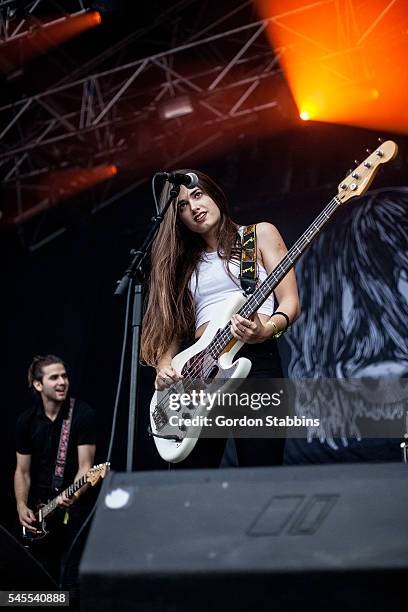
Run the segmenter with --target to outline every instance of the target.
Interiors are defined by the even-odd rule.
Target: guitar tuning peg
[[[384,139],[380,137],[379,136],[378,141],[379,143],[383,143],[384,141]]]
[[[357,160],[354,160],[354,162],[357,166],[358,165],[361,163]]]
[[[369,155],[372,151],[372,150],[367,148],[366,151]]]

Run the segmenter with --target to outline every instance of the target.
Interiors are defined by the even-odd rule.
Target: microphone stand
[[[128,420],[128,430],[126,464],[126,471],[131,472],[133,467],[134,445],[137,423],[136,416],[140,374],[140,342],[143,302],[143,282],[145,277],[143,267],[144,262],[167,211],[173,201],[178,197],[180,190],[180,185],[173,183],[170,192],[170,197],[163,208],[152,220],[152,224],[148,233],[140,248],[136,250],[132,249],[130,253],[132,257],[131,263],[125,272],[116,289],[114,295],[124,297],[131,283],[130,291],[133,291],[132,318],[131,324],[132,332],[131,364]]]

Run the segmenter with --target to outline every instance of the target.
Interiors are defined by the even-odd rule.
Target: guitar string
[[[290,253],[296,250],[298,251],[297,258],[303,253],[300,249],[306,248],[309,243],[321,229],[341,203],[337,196],[335,196],[296,242],[278,265],[265,280],[256,293],[266,299],[273,290],[268,287],[267,294],[263,294],[265,289],[271,280],[280,282],[279,274],[283,272],[285,276],[289,270],[285,269],[286,264],[285,260],[289,260],[291,267],[296,262],[290,258]],[[185,393],[189,391],[193,388],[187,385],[189,381],[194,382],[193,377],[202,372],[202,378],[209,374],[214,367],[213,358],[217,362],[220,356],[216,357],[210,352],[213,350],[222,350],[234,339],[231,334],[231,327],[229,324],[217,332],[213,339],[204,351],[203,359],[189,371],[182,381],[179,381],[170,387],[166,394],[157,404],[155,409],[160,408],[168,418],[167,410],[167,398],[173,393],[175,387],[181,384]],[[238,312],[244,314],[247,310],[249,314],[252,309],[252,303],[260,301],[251,296]],[[212,358],[206,371],[203,366],[208,355]],[[162,403],[166,403],[166,408],[162,407]],[[304,240],[306,244],[302,244]]]
[[[214,366],[213,362],[209,363],[209,368],[205,371],[203,363],[209,355],[217,361],[218,360],[215,356],[211,354],[211,349],[219,350],[223,350],[233,338],[230,331],[231,326],[229,325],[217,333],[204,352],[203,360],[192,368],[183,380],[170,387],[168,392],[160,401],[155,408],[160,407],[167,417],[167,399],[177,385],[182,384],[184,392],[188,392],[192,389],[188,384],[189,380],[192,380],[192,376],[198,375],[201,371],[204,378],[208,374]],[[306,247],[313,235],[313,227],[315,235],[321,230],[322,226],[317,227],[318,222],[330,220],[328,214],[332,214],[341,203],[336,195],[293,246],[281,262],[263,283],[257,293],[261,293],[265,298],[272,292],[268,289],[266,297],[263,294],[264,289],[271,279],[280,281],[280,279],[276,279],[279,269],[286,274],[288,270],[285,270],[284,265],[285,259],[289,259],[292,266],[294,262],[288,255],[297,248],[299,250],[303,239],[306,240]],[[240,309],[244,312],[251,304],[251,298]],[[166,402],[165,409],[160,405]],[[309,232],[309,239],[306,237]]]
[[[266,298],[271,292],[270,287],[268,287],[265,297],[265,289],[272,279],[279,282],[279,278],[275,278],[282,272],[286,274],[287,270],[285,270],[286,262],[288,258],[292,266],[294,262],[290,256],[291,251],[297,250],[301,255],[301,246],[304,239],[308,244],[313,233],[317,233],[323,226],[317,227],[318,223],[329,220],[329,209],[331,214],[340,203],[336,198],[333,199],[301,237],[295,244],[282,261],[266,280],[257,293]],[[210,362],[208,371],[203,369],[203,362],[209,353],[216,361],[217,359],[213,352],[221,350],[233,339],[229,326],[219,331],[205,350],[204,359],[202,360],[188,372],[188,377],[184,378],[184,390],[189,391],[187,383],[190,378],[201,371],[204,375],[209,373],[214,366],[214,364]],[[255,306],[253,306],[254,299],[250,298],[243,306],[239,312],[243,314],[250,314],[252,310],[256,310],[256,306],[260,301],[255,299]],[[164,403],[176,385],[172,385],[169,391],[159,403],[158,406]],[[306,237],[309,232],[309,238]]]
[[[266,299],[270,293],[269,286],[265,297],[264,292],[265,288],[272,276],[275,277],[280,267],[285,274],[289,271],[284,269],[284,263],[288,258],[292,266],[294,263],[289,255],[293,251],[298,250],[297,258],[301,255],[300,249],[307,245],[310,241],[312,237],[314,237],[312,233],[309,233],[311,228],[315,227],[315,235],[323,228],[323,223],[320,227],[316,227],[321,221],[326,222],[329,220],[328,214],[332,214],[341,203],[335,196],[331,201],[293,246],[274,270],[259,288],[260,289],[256,292],[261,294]],[[253,302],[253,295],[243,306],[241,310],[252,310],[251,299]],[[230,333],[224,328],[220,336]],[[306,240],[306,244],[302,245],[302,240]],[[305,237],[309,234],[309,238]]]
[[[270,286],[265,293],[266,285],[269,285],[271,280],[279,282],[278,273],[282,272],[286,273],[284,262],[288,259],[293,266],[293,260],[289,257],[290,251],[297,250],[301,254],[300,249],[304,238],[307,245],[310,241],[311,233],[309,238],[305,238],[311,227],[316,225],[321,220],[320,217],[326,217],[327,221],[327,206],[314,222],[296,243],[275,269],[258,289],[256,294],[260,294],[266,299],[271,292]],[[217,351],[226,347],[225,342],[228,344],[233,338],[230,332],[230,324],[218,332],[205,350],[211,354],[213,350]],[[249,312],[254,309],[252,295],[240,310],[244,313],[247,311]],[[189,374],[192,375],[200,371],[200,364],[194,369],[190,370]],[[334,198],[330,203],[332,206],[335,202],[336,206],[329,212],[333,212],[340,202],[336,203]],[[319,231],[322,227],[314,228]],[[255,300],[258,302],[255,307],[259,304],[259,300]]]
[[[302,254],[301,249],[309,243],[312,236],[309,229],[314,227],[317,233],[323,226],[315,227],[322,221],[328,221],[330,217],[328,215],[333,213],[341,202],[334,197],[333,199],[312,224],[293,246],[280,263],[259,288],[256,293],[266,299],[271,294],[270,283],[271,279],[279,282],[278,273],[282,272],[286,274],[288,270],[285,269],[287,260],[290,260],[290,267],[295,263],[290,256],[290,253],[297,250],[298,252],[297,257]],[[215,336],[213,340],[207,348],[211,350],[211,345],[216,349],[225,347],[217,346],[217,342],[228,342],[232,340],[230,332],[230,326],[220,331],[219,337]],[[252,295],[240,310],[244,314],[249,314],[259,306],[259,300],[254,299]],[[303,240],[306,240],[306,245],[302,245]],[[309,238],[306,238],[307,234],[309,234]],[[255,305],[252,304],[255,300]]]
[[[276,280],[276,274],[280,267],[285,274],[290,270],[285,271],[283,264],[286,258],[293,266],[297,258],[302,254],[301,250],[302,239],[306,240],[307,245],[323,227],[324,223],[328,221],[333,213],[342,202],[336,195],[323,210],[309,227],[293,246],[282,261],[277,267],[268,277],[256,293],[261,294],[266,300],[271,291],[268,289],[267,296],[263,295],[264,288],[270,283],[270,280]],[[227,325],[224,329],[217,333],[204,352],[204,361],[209,354],[214,357],[211,353],[211,349],[219,350],[223,350],[233,338],[231,335],[231,326]],[[251,315],[251,310],[256,311],[251,305],[251,297],[238,312],[242,314],[246,313]],[[170,393],[170,390],[175,388],[179,383],[172,385],[169,391],[156,406],[156,409],[166,400]],[[201,363],[193,367],[189,375],[198,374],[203,361]],[[299,251],[294,262],[289,256],[289,254],[296,249]],[[209,369],[203,373],[208,374],[214,366],[212,362]],[[183,380],[187,382],[189,378],[185,377]],[[183,384],[184,390],[186,390],[185,383]],[[317,226],[322,221],[324,222],[318,227]],[[163,410],[167,418],[166,410]],[[306,237],[309,232],[309,239]],[[220,355],[216,359],[217,362]],[[361,195],[356,193],[355,195]]]
[[[84,475],[74,483],[73,483],[67,487],[64,491],[52,500],[45,505],[42,509],[43,513],[50,508],[51,510],[55,508],[58,504],[58,497],[65,491],[67,491],[68,495],[72,495],[73,489],[71,492],[71,488],[77,490],[83,486],[86,482],[86,480],[85,475]],[[74,485],[76,485],[77,484],[76,488]]]
[[[87,474],[85,474],[76,481],[70,485],[61,493],[42,508],[41,509],[43,513],[48,509],[53,510],[58,504],[58,500],[57,502],[59,496],[66,491],[70,496],[74,492],[78,490],[87,483]]]

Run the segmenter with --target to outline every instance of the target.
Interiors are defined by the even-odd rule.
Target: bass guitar
[[[381,165],[394,159],[398,150],[396,143],[392,141],[385,141],[338,185],[338,193],[328,204],[287,253],[281,261],[249,298],[242,293],[224,302],[217,317],[209,323],[204,333],[195,344],[175,356],[172,361],[172,367],[183,376],[181,380],[164,391],[154,393],[150,406],[150,432],[153,436],[159,454],[165,461],[176,463],[186,458],[194,448],[202,428],[192,423],[209,411],[209,406],[204,403],[192,402],[186,408],[182,406],[175,408],[172,399],[175,395],[189,394],[198,387],[206,392],[213,392],[215,388],[221,392],[229,391],[234,385],[234,379],[247,378],[252,363],[246,358],[233,359],[243,344],[232,337],[230,323],[231,316],[236,313],[248,319],[255,313],[306,250],[339,207],[350,199],[363,194],[368,188]],[[174,425],[173,416],[178,416]]]
[[[36,532],[33,532],[23,527],[23,538],[27,540],[38,540],[43,538],[49,533],[47,526],[46,519],[49,519],[59,506],[58,499],[64,492],[68,498],[73,497],[76,492],[88,483],[93,487],[102,479],[105,477],[110,467],[110,462],[95,465],[85,474],[68,487],[57,496],[46,504],[40,506],[35,514],[37,523],[35,524]]]

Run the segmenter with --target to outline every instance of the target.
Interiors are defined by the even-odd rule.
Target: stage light
[[[302,111],[300,114],[300,118],[304,121],[306,121],[310,119],[310,115],[308,111]]]
[[[91,24],[92,22],[94,26],[97,26],[101,24],[102,22],[102,17],[100,12],[98,11],[93,11],[93,12],[89,14],[91,19]]]
[[[159,115],[162,120],[168,120],[184,116],[190,114],[194,112],[194,107],[192,102],[189,96],[185,95],[186,96],[179,96],[168,100],[160,104],[158,108]]]
[[[9,223],[19,224],[24,223],[47,210],[51,209],[60,205],[60,203],[81,193],[107,180],[111,180],[118,172],[118,167],[114,164],[103,164],[93,167],[79,167],[59,169],[42,176],[37,185],[31,192],[31,195],[35,195],[35,189],[39,193],[47,195],[40,202],[34,203],[30,207],[23,211],[13,218],[5,221]],[[0,210],[0,221],[2,215]]]
[[[75,37],[85,31],[100,25],[102,21],[101,13],[97,11],[90,11],[72,16],[65,19],[56,19],[47,23],[41,24],[27,19],[28,28],[27,32],[17,36],[2,45],[2,51],[0,61],[0,71],[7,75],[9,80],[16,78],[21,75],[21,65],[41,55]]]
[[[309,113],[309,120],[357,126],[376,130],[408,133],[408,115],[406,111],[406,87],[407,75],[406,58],[408,45],[405,33],[408,21],[407,3],[385,0],[365,3],[364,11],[358,12],[358,29],[357,24],[357,10],[353,2],[289,2],[285,0],[255,0],[261,17],[268,18],[269,24],[266,33],[274,49],[284,51],[279,56],[279,61],[299,111]],[[348,30],[339,35],[339,24],[350,24]]]
[[[58,194],[58,196],[70,197],[95,185],[111,178],[117,174],[118,170],[115,164],[103,164],[99,166],[87,168],[68,168],[62,171],[58,171],[52,174],[49,178],[54,194]]]
[[[67,168],[53,172],[44,177],[44,184],[48,185],[52,196],[53,205],[60,201],[78,194],[105,181],[113,178],[118,172],[116,164],[103,164],[98,166],[86,168],[77,167],[75,168]]]

